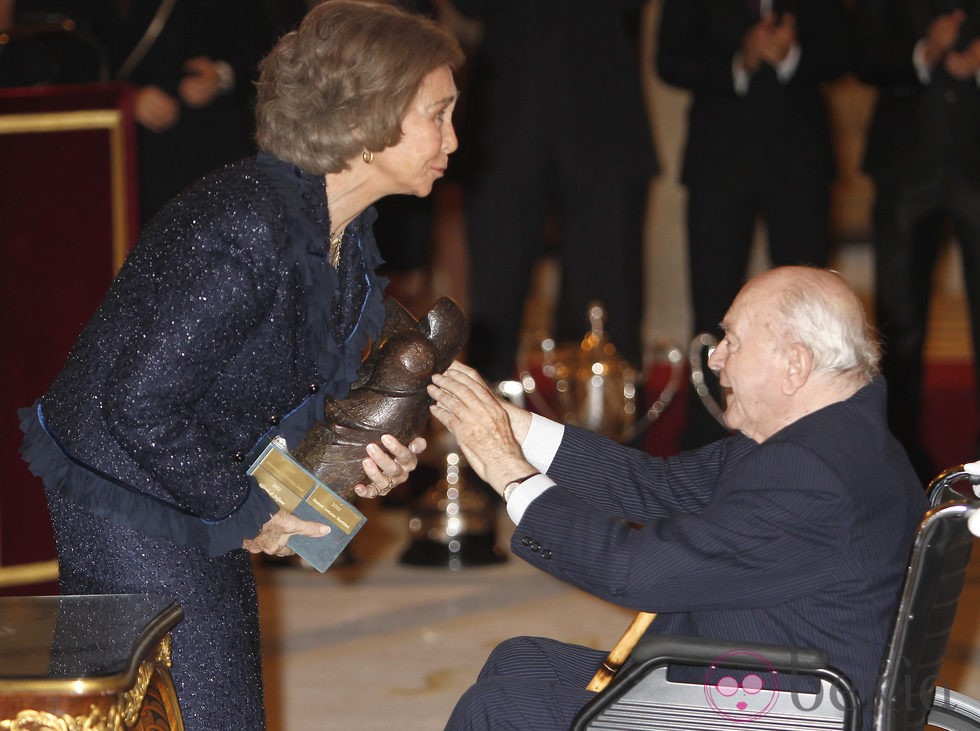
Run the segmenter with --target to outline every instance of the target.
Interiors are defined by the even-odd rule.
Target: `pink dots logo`
[[[716,658],[706,674],[704,685],[704,692],[708,703],[714,711],[726,719],[734,722],[749,723],[766,715],[773,707],[779,695],[778,677],[775,671],[766,659],[757,653],[746,650],[738,650],[728,652]],[[745,658],[749,658],[759,663],[763,669],[744,672],[735,672],[726,666],[744,662]],[[766,687],[765,676],[770,678],[770,687]]]

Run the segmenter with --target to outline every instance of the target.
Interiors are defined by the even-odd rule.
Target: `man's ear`
[[[813,354],[809,348],[799,343],[792,343],[787,346],[786,353],[786,368],[784,376],[784,395],[791,395],[801,388],[807,381],[812,372],[813,364]]]

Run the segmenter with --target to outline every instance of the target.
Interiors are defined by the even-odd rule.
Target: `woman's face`
[[[402,136],[398,143],[375,154],[371,167],[382,176],[381,185],[385,194],[412,194],[422,197],[429,194],[436,179],[444,176],[448,163],[448,156],[457,149],[458,144],[451,118],[458,94],[450,67],[444,66],[433,71],[424,78],[417,94],[401,124]]]

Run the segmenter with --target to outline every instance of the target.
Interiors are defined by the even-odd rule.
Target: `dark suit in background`
[[[921,413],[923,382],[923,352],[934,268],[939,249],[951,221],[960,244],[968,298],[975,367],[980,361],[980,88],[975,74],[956,79],[939,61],[928,73],[920,75],[913,61],[916,45],[926,37],[933,21],[957,7],[962,16],[951,50],[955,53],[980,46],[980,3],[970,1],[950,3],[930,0],[860,0],[857,6],[857,24],[861,38],[860,77],[880,90],[868,139],[865,166],[875,183],[874,232],[876,275],[876,316],[884,347],[883,369],[890,385],[889,416],[891,429],[905,445],[923,478],[935,474],[935,467],[921,443],[918,424]]]
[[[736,93],[732,62],[749,28],[759,20],[747,0],[664,0],[658,38],[657,69],[666,83],[692,91],[681,180],[688,190],[687,226],[690,282],[694,332],[720,333],[718,325],[745,279],[757,215],[766,222],[769,256],[774,266],[797,264],[826,265],[830,247],[829,216],[830,185],[835,173],[826,109],[819,84],[842,75],[851,61],[845,11],[839,0],[804,2],[774,0],[772,11],[793,13],[800,52],[798,65],[790,78],[781,81],[772,67],[765,64],[750,80],[743,94]],[[689,428],[682,438],[682,447],[697,447],[725,434],[698,402],[692,402]]]
[[[265,24],[259,5],[251,0],[177,0],[156,40],[126,80],[141,88],[153,85],[180,102],[179,85],[188,71],[184,64],[198,56],[226,62],[234,72],[234,83],[204,106],[194,107],[182,102],[176,123],[163,131],[153,131],[142,125],[138,129],[138,159],[141,218],[144,224],[176,193],[218,167],[253,153],[253,84],[260,55],[272,44],[273,26]],[[115,0],[93,0],[80,6],[81,12],[90,18],[93,33],[106,45],[113,78],[151,23],[162,2],[119,2]]]
[[[624,357],[639,366],[642,353],[640,327],[643,310],[643,227],[650,177],[657,171],[635,46],[642,0],[455,0],[460,12],[483,20],[483,41],[472,61],[467,160],[467,234],[470,256],[471,334],[469,360],[491,380],[512,379],[522,315],[534,264],[544,247],[549,213],[556,212],[562,281],[553,334],[560,340],[579,340],[588,327],[587,306],[592,299],[602,300],[608,315],[607,330]]]

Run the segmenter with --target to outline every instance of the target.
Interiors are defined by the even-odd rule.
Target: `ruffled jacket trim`
[[[43,479],[49,498],[63,498],[99,516],[121,521],[126,527],[152,537],[161,538],[183,545],[196,545],[213,557],[242,547],[243,536],[256,536],[263,525],[279,507],[254,481],[244,500],[230,515],[218,520],[206,520],[138,490],[75,459],[64,447],[55,434],[47,429],[40,403],[19,410],[20,427],[25,436],[20,451],[33,474]]]

